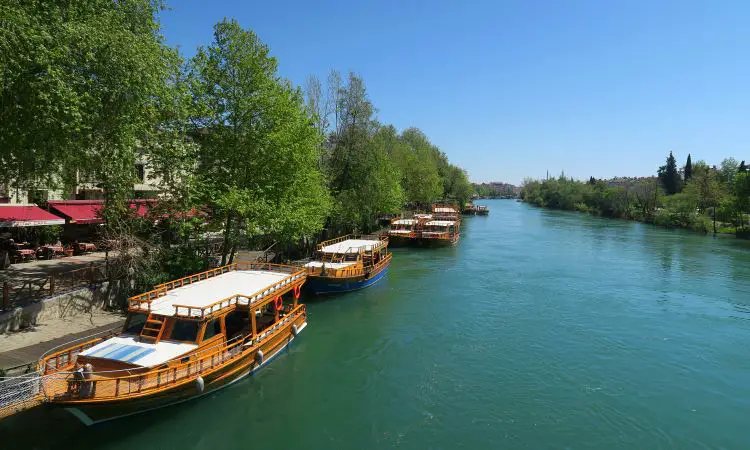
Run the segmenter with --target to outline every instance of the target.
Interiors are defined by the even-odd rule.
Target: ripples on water
[[[0,433],[13,448],[162,448],[201,449],[262,447],[267,448],[580,448],[603,449],[664,448],[750,448],[750,366],[747,349],[750,338],[750,249],[748,243],[659,229],[645,225],[531,208],[511,201],[490,201],[491,216],[466,218],[459,246],[445,249],[397,249],[390,275],[373,288],[309,304],[309,326],[290,352],[253,377],[206,399],[85,430],[63,414],[37,414],[0,423]],[[48,429],[47,437],[36,437],[31,430]]]

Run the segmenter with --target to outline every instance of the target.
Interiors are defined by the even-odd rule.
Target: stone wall
[[[93,309],[101,309],[106,306],[117,305],[123,294],[124,285],[117,281],[112,283],[103,282],[41,300],[24,307],[19,307],[4,313],[0,313],[0,333],[7,333],[42,324],[61,318],[83,315],[89,315]]]

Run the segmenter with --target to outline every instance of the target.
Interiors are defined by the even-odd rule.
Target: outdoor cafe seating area
[[[73,225],[76,229],[73,236],[63,231],[70,231],[71,226],[69,218],[60,217],[35,205],[0,205],[0,269],[6,267],[10,264],[21,264],[36,260],[45,260],[69,257],[93,252],[97,250],[95,234],[91,229],[84,230],[85,225]]]

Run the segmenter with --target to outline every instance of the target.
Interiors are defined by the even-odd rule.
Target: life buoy
[[[277,296],[274,301],[274,304],[276,311],[281,311],[283,307],[283,302],[281,296]]]
[[[294,296],[295,300],[298,300],[300,298],[301,290],[301,285],[298,285],[294,287]]]

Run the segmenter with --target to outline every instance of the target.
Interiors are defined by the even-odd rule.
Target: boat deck
[[[264,270],[234,270],[169,290],[164,295],[154,299],[150,304],[150,312],[154,314],[169,316],[185,315],[185,310],[189,308],[188,314],[198,317],[202,314],[201,309],[214,305],[217,301],[239,295],[250,297],[257,293],[265,296],[277,290],[284,288],[287,284],[276,284],[287,278],[290,283],[296,278],[287,272]],[[140,309],[147,313],[149,305],[145,303],[141,303],[138,308],[131,307],[131,311]],[[248,298],[238,300],[242,304],[248,304]]]
[[[328,262],[316,261],[312,261],[305,264],[305,267],[310,268],[321,268],[324,266],[329,269],[338,269],[345,268],[351,266],[355,264],[355,262]]]
[[[374,239],[370,240],[360,239],[348,239],[328,245],[321,248],[321,252],[328,254],[357,253],[359,253],[361,249],[367,251],[376,249],[382,245],[382,241]]]
[[[453,226],[457,222],[453,221],[439,220],[434,220],[436,221],[431,221],[426,223],[425,225],[427,226],[446,227]]]
[[[156,343],[145,343],[138,340],[137,336],[123,335],[108,339],[82,352],[81,356],[87,356],[120,361],[145,367],[153,366],[161,364],[197,348],[195,344],[182,342],[163,340]]]

